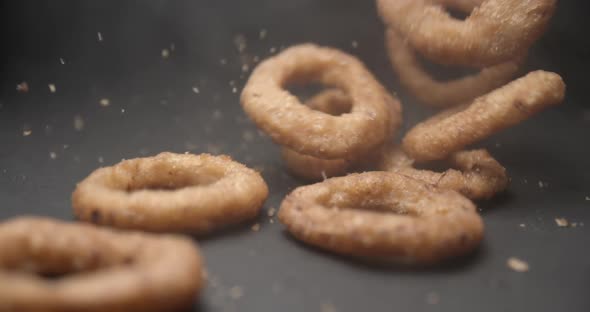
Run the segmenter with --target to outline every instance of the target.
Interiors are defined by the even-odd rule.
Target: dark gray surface
[[[481,203],[487,236],[478,254],[443,267],[425,270],[383,269],[360,265],[300,245],[285,235],[279,222],[270,223],[265,210],[278,207],[282,198],[300,183],[284,173],[277,149],[266,137],[259,136],[240,108],[237,95],[245,80],[233,38],[240,33],[247,37],[247,54],[266,57],[269,49],[307,41],[338,47],[359,56],[387,87],[399,92],[404,105],[406,127],[415,123],[428,114],[398,87],[384,53],[382,31],[372,1],[317,0],[287,1],[268,0],[212,1],[35,1],[1,2],[2,77],[0,95],[0,216],[4,218],[26,213],[71,219],[70,196],[75,184],[100,165],[110,165],[124,158],[155,154],[161,151],[222,152],[250,166],[262,167],[271,191],[257,234],[246,227],[201,240],[211,281],[197,309],[204,311],[326,311],[332,307],[339,311],[590,311],[590,200],[590,176],[588,137],[590,126],[587,83],[590,52],[586,34],[588,3],[563,0],[548,34],[533,48],[527,69],[550,69],[562,74],[568,85],[567,99],[561,107],[546,112],[483,143],[508,170],[513,179],[508,193],[490,202]],[[513,255],[529,262],[531,271],[517,274],[506,267],[506,260]],[[553,220],[559,216],[580,224],[575,228],[558,228]],[[27,80],[32,90],[26,94],[17,94],[15,84]],[[168,59],[161,59],[161,50],[174,42],[176,49]],[[244,293],[240,299],[231,299],[231,288],[238,286]],[[76,114],[85,121],[81,132],[73,128]],[[110,107],[100,107],[100,98],[110,98]],[[55,83],[58,92],[49,94],[48,83]],[[268,36],[260,41],[259,30],[268,29]],[[24,126],[32,130],[31,136],[23,136]],[[238,93],[232,93],[231,80],[236,82]],[[97,42],[97,31],[102,33],[104,40]],[[198,86],[200,93],[194,94],[191,87]]]

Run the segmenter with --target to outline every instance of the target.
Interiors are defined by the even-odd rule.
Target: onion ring
[[[297,188],[283,200],[278,216],[279,219],[296,238],[306,243],[340,254],[374,260],[416,264],[432,264],[448,258],[466,254],[474,249],[483,237],[483,223],[472,202],[455,191],[438,188],[413,178],[390,172],[368,172],[329,179],[323,182]]]
[[[178,236],[165,235],[157,236],[143,233],[114,231],[85,224],[72,224],[45,218],[21,217],[0,223],[0,311],[38,311],[51,312],[74,311],[169,311],[188,307],[193,303],[204,283],[202,261],[198,249],[191,240]],[[37,275],[60,275],[59,279],[49,280]]]
[[[417,125],[408,132],[403,139],[402,146],[405,152],[411,157],[420,162],[447,158],[452,153],[463,149],[468,145],[479,141],[499,131],[515,125],[523,121],[547,107],[561,103],[564,97],[565,85],[562,79],[558,74],[544,71],[534,71],[504,86],[474,100],[470,105],[457,107],[446,110]]]
[[[393,29],[388,29],[386,33],[386,44],[389,54],[390,61],[402,85],[422,103],[435,107],[450,107],[470,101],[479,96],[495,89],[510,81],[517,72],[524,58],[522,57],[503,63],[482,69],[479,73],[472,75],[449,81],[437,81],[428,73],[424,70],[417,59],[411,47]]]
[[[401,104],[389,94],[357,58],[334,49],[322,47],[311,44],[304,44],[289,48],[259,64],[253,72],[241,94],[241,102],[244,109],[253,121],[276,142],[299,153],[324,159],[352,158],[372,150],[392,136],[392,129],[397,129],[401,123]],[[282,87],[290,83],[316,81],[324,85],[339,88],[350,97],[352,104],[351,112],[340,116],[332,116],[312,109],[301,104],[298,99]]]
[[[452,154],[446,161],[453,169],[449,169],[441,173],[428,170],[417,169],[413,167],[413,160],[406,155],[400,148],[392,146],[384,150],[381,154],[376,166],[376,170],[389,171],[394,172],[417,179],[441,188],[454,190],[473,200],[484,199],[488,199],[496,194],[505,190],[509,183],[509,179],[506,173],[506,169],[499,163],[484,149],[457,152]]]
[[[308,180],[316,181],[330,177],[342,175],[346,173],[352,163],[344,159],[323,159],[298,153],[288,148],[282,147],[282,154],[283,161],[289,172],[298,177]],[[348,96],[338,89],[328,89],[307,100],[306,105],[311,108],[331,115],[337,116],[349,112],[352,105]]]
[[[557,0],[486,0],[473,10],[468,18],[463,21],[455,19],[448,14],[441,5],[437,5],[436,1],[424,0],[377,0],[378,10],[384,22],[410,41],[412,46],[427,58],[437,63],[483,67],[494,65],[511,60],[514,56],[523,54],[543,33],[556,8]]]
[[[124,161],[112,167],[101,168],[95,171],[78,185],[72,196],[72,201],[75,215],[81,220],[120,228],[135,229],[157,232],[182,232],[203,234],[222,227],[242,222],[257,216],[268,194],[268,188],[261,175],[226,156],[199,155],[162,153],[154,157],[138,158]]]

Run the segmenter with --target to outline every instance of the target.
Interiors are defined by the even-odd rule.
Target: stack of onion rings
[[[202,261],[198,249],[191,240],[177,236],[124,232],[98,228],[87,224],[71,224],[44,218],[23,217],[0,223],[0,311],[38,312],[85,311],[111,311],[115,312],[134,311],[173,311],[191,306],[204,284]],[[40,275],[60,276],[54,280],[48,280]]]
[[[140,158],[124,161],[112,167],[101,168],[95,171],[78,185],[72,196],[72,201],[75,215],[81,220],[98,224],[130,229],[134,229],[157,232],[181,232],[203,234],[219,228],[249,220],[257,216],[268,195],[268,187],[259,173],[240,164],[225,156],[162,153],[154,157]]]

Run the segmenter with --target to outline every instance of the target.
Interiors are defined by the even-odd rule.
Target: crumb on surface
[[[56,88],[55,84],[48,84],[49,91],[52,93],[55,93],[56,92]]]
[[[101,98],[99,102],[100,106],[105,107],[106,107],[110,105],[110,100],[107,98]]]
[[[102,42],[103,41],[103,37],[101,32],[97,32],[97,38],[99,42]]]
[[[32,130],[30,129],[24,129],[22,133],[22,135],[26,137],[26,136],[30,136],[32,134]]]
[[[590,201],[590,196],[586,196],[585,199],[586,201]]]
[[[272,54],[276,53],[277,49],[276,47],[271,47],[269,50],[270,53]]]
[[[259,231],[261,227],[259,223],[255,223],[257,224],[254,224],[251,228],[252,231],[257,232]]]
[[[526,224],[522,223],[519,225],[519,226],[523,228],[526,227]]]
[[[234,286],[230,288],[229,293],[231,299],[236,300],[242,297],[243,297],[243,291],[242,287],[238,286]]]
[[[60,57],[59,60],[62,65],[65,65],[65,60],[64,59]]]
[[[51,152],[49,153],[50,159],[55,160],[57,158],[57,154],[55,152]]]
[[[351,43],[352,47],[356,49],[357,47],[358,49],[358,42],[355,40],[354,39]]]
[[[85,123],[81,115],[75,115],[74,118],[74,129],[77,131],[81,131],[84,129]]]
[[[519,272],[525,272],[529,271],[529,267],[528,263],[522,260],[515,257],[510,257],[507,261],[507,266],[514,271]]]
[[[16,90],[21,93],[26,93],[30,90],[27,82],[25,81],[22,82],[16,85]]]
[[[165,48],[166,49],[162,49],[161,53],[161,57],[165,59],[169,57],[170,56],[170,52],[169,50]]]
[[[198,87],[193,87],[192,90],[195,94],[199,94],[200,91]]]
[[[555,218],[555,223],[556,221],[557,226],[562,227],[568,227],[569,223],[567,220],[568,219],[562,218]]]
[[[268,210],[267,214],[269,217],[273,217],[275,215],[276,211],[277,210],[273,207],[270,207]]]
[[[97,160],[99,164],[100,162],[101,164],[104,163],[104,160],[102,156],[98,156]]]

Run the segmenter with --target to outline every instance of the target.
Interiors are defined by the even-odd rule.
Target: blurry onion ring
[[[392,147],[384,149],[376,166],[377,170],[389,171],[394,172],[423,181],[441,188],[450,189],[456,191],[473,200],[484,199],[488,199],[506,189],[509,183],[509,179],[506,173],[506,169],[499,163],[484,149],[455,152],[444,162],[452,168],[442,172],[437,172],[426,170],[413,168],[413,160],[406,155],[400,147]]]
[[[236,162],[227,156],[221,156],[162,153],[154,157],[138,158],[124,161],[111,167],[100,168],[79,183],[71,198],[75,214],[81,220],[114,227],[159,232],[182,232],[202,234],[229,225],[235,224],[256,217],[268,195],[268,187],[259,173]]]
[[[323,182],[297,188],[283,200],[279,213],[279,219],[287,228],[290,233],[303,242],[340,254],[366,259],[393,262],[417,264],[433,264],[445,259],[466,254],[473,250],[481,241],[483,234],[483,223],[472,202],[455,191],[438,188],[422,181],[391,172],[369,172],[328,179]]]
[[[390,60],[401,83],[414,96],[422,103],[435,107],[449,107],[458,105],[472,100],[477,97],[503,85],[513,78],[524,58],[522,57],[503,63],[482,69],[479,73],[450,81],[437,81],[428,73],[424,70],[417,59],[411,47],[393,29],[388,29],[386,33],[386,43]]]
[[[299,153],[324,159],[353,158],[369,151],[380,145],[393,135],[391,129],[397,129],[401,123],[401,107],[399,102],[391,96],[358,59],[335,49],[321,47],[311,44],[304,44],[288,48],[279,54],[264,61],[254,70],[242,92],[241,99],[242,106],[251,119],[276,142]],[[317,111],[305,106],[293,95],[283,88],[290,83],[309,83],[318,82],[324,85],[340,89],[349,96],[352,106],[350,113],[334,116]]]
[[[95,312],[104,311],[120,312],[129,311],[173,311],[190,307],[204,284],[202,261],[198,249],[191,240],[178,236],[163,235],[157,236],[143,233],[114,231],[85,224],[72,224],[45,218],[21,217],[0,223],[0,311],[36,312],[89,311]],[[58,276],[55,280],[43,276]]]
[[[509,61],[526,52],[531,45],[542,35],[555,10],[557,0],[486,0],[473,10],[465,20],[459,20],[451,17],[437,1],[427,0],[377,0],[379,12],[386,24],[400,33],[403,37],[408,39],[413,47],[426,57],[436,63],[484,67],[498,64]]]
[[[418,124],[407,133],[403,139],[402,144],[404,151],[411,157],[419,162],[443,159],[471,144],[481,141],[497,132],[517,124],[529,118],[536,113],[550,106],[560,104],[564,97],[565,85],[562,79],[558,74],[544,71],[534,71],[504,86],[474,100],[471,104],[453,108],[443,111],[427,120]]]

